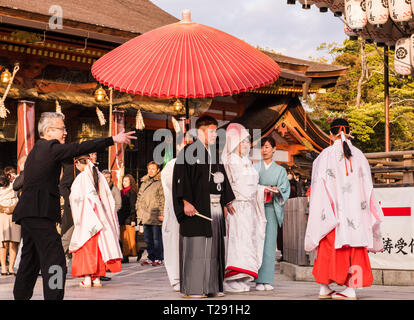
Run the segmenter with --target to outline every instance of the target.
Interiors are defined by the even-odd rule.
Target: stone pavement
[[[135,258],[131,258],[130,263],[122,265],[123,271],[117,274],[106,274],[113,279],[108,282],[102,282],[104,287],[96,288],[79,288],[79,278],[73,278],[68,273],[64,299],[73,300],[185,300],[179,293],[173,291],[170,286],[164,266],[142,266],[137,263]],[[228,293],[224,298],[210,298],[206,300],[316,300],[319,289],[318,285],[312,282],[295,281],[280,272],[280,264],[276,262],[275,283],[275,291],[256,291],[252,287],[252,291],[244,293]],[[357,293],[360,300],[414,300],[414,286],[389,286],[375,285],[369,288],[358,289]],[[14,276],[0,276],[0,300],[13,300],[13,292]],[[42,285],[42,278],[39,276],[35,289],[33,300],[43,300]],[[333,285],[333,289],[341,289]]]

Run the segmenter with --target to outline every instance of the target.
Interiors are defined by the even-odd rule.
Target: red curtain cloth
[[[99,277],[105,276],[106,270],[108,270],[113,273],[120,272],[121,270],[121,260],[111,260],[106,263],[103,261],[101,253],[99,249],[98,242],[98,233],[90,239],[78,250],[73,254],[72,265],[72,277],[83,277],[90,274],[92,279]]]
[[[327,284],[334,282],[340,285],[344,285],[355,288],[362,287],[367,287],[371,286],[373,279],[372,271],[366,247],[344,247],[339,249],[335,249],[335,229],[320,241],[318,252],[314,263],[313,274],[317,283],[329,285]],[[352,265],[351,274],[349,272]]]

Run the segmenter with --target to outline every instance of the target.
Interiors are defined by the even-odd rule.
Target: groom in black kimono
[[[231,203],[235,198],[223,166],[219,162],[216,148],[217,128],[217,121],[209,116],[203,116],[197,120],[196,125],[198,137],[195,142],[185,147],[178,155],[174,169],[172,190],[173,194],[174,209],[180,226],[180,239],[179,244],[180,290],[184,297],[193,298],[203,298],[209,296],[222,296],[225,262],[224,242],[225,230],[225,224],[224,211],[234,213]]]

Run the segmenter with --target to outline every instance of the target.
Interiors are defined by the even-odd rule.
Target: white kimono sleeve
[[[318,171],[318,158],[314,163],[313,167],[312,178],[310,202],[309,213],[309,217],[305,237],[305,251],[314,251],[319,245],[320,240],[322,239],[339,224],[335,214],[334,201],[327,187],[326,181],[323,177],[322,173]]]

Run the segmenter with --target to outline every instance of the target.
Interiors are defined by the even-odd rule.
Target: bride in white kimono
[[[257,278],[262,261],[266,224],[266,220],[264,210],[264,187],[259,185],[259,176],[248,157],[250,149],[250,136],[247,130],[241,124],[233,123],[228,126],[226,133],[226,143],[222,156],[222,160],[234,194],[236,198],[233,202],[233,206],[235,210],[234,215],[227,214],[226,221],[226,261],[224,289],[229,292],[242,292],[250,290],[249,282]]]

